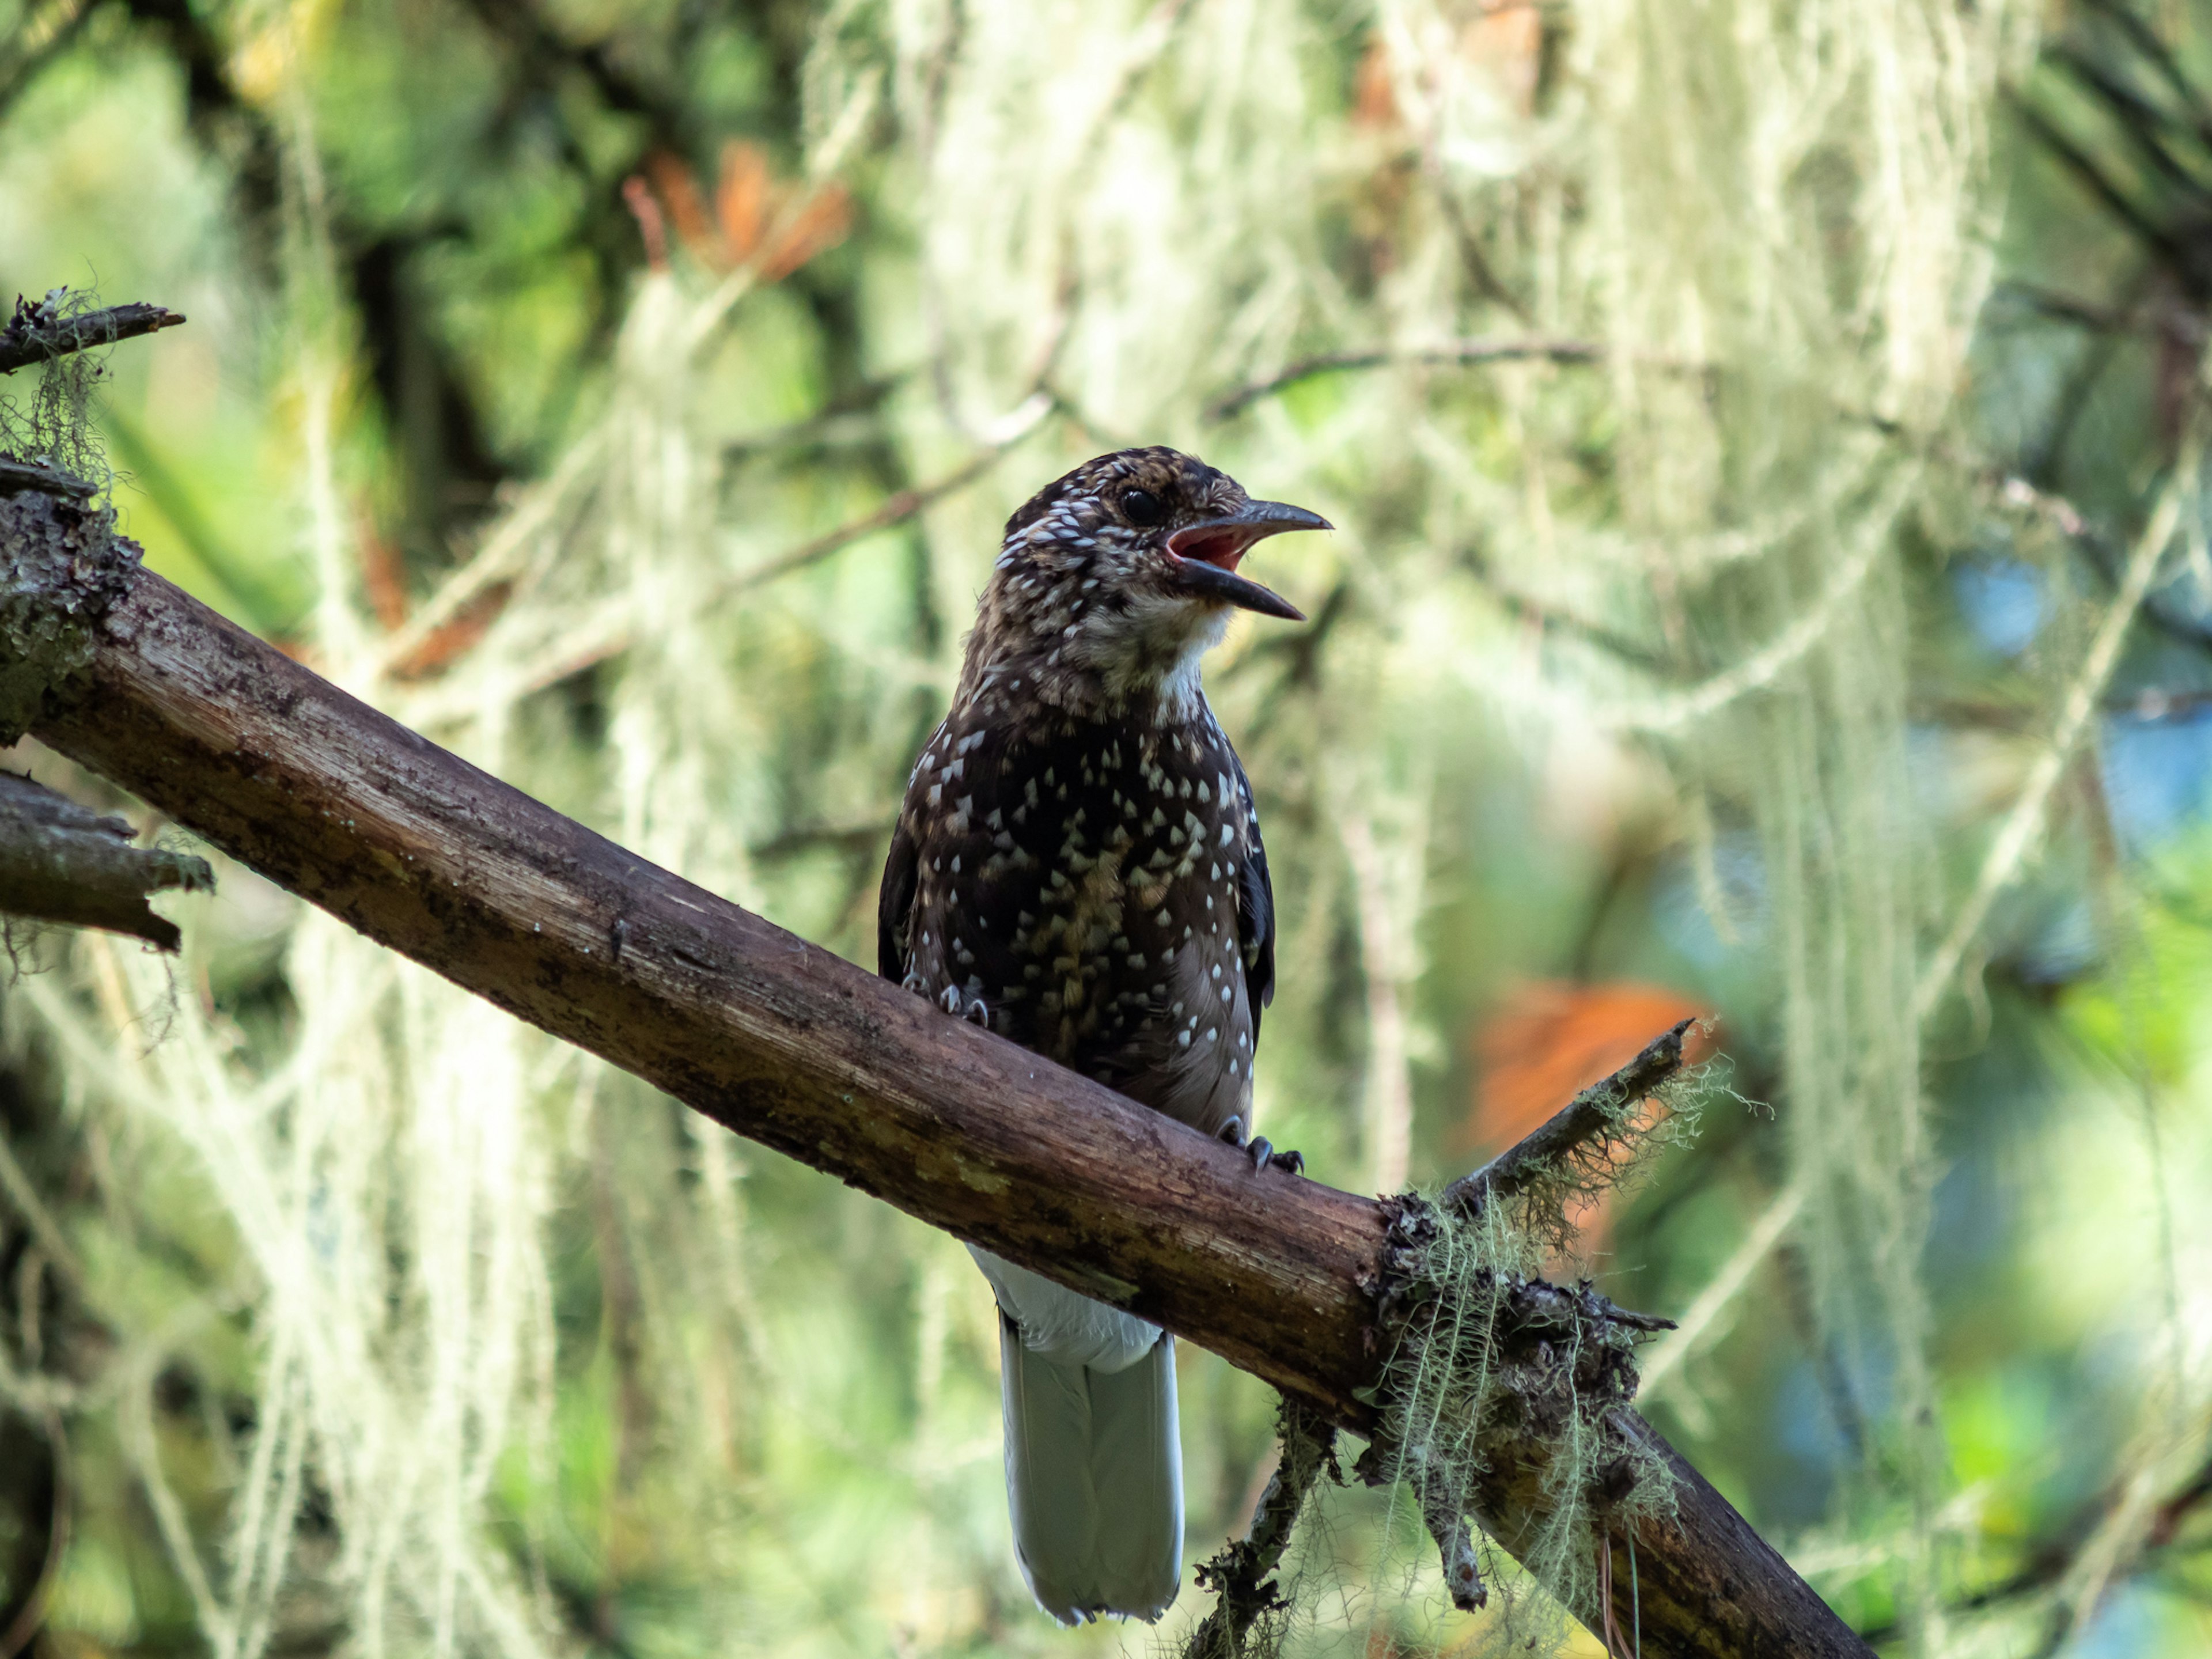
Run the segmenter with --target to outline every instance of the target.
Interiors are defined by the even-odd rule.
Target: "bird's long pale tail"
[[[1000,1302],[1006,1474],[1017,1555],[1030,1588],[1045,1610],[1066,1624],[1103,1613],[1154,1619],[1172,1602],[1178,1589],[1183,1516],[1173,1338],[1146,1324],[978,1252]]]

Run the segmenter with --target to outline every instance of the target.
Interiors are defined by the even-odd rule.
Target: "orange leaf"
[[[770,196],[771,172],[765,152],[758,144],[732,139],[723,147],[715,206],[721,234],[724,263],[732,268],[746,262],[759,246],[767,216]]]
[[[832,183],[819,187],[786,225],[780,228],[761,257],[760,277],[763,283],[774,283],[801,267],[818,254],[844,240],[851,228],[852,200],[843,186]]]
[[[1460,43],[1465,57],[1490,70],[1497,84],[1524,116],[1532,110],[1541,62],[1544,26],[1541,14],[1534,4],[1499,4],[1467,24]]]
[[[513,595],[513,584],[502,582],[490,586],[465,606],[460,612],[426,637],[414,652],[393,666],[394,677],[403,680],[418,680],[437,675],[471,648],[483,637]]]
[[[1518,988],[1479,1028],[1474,1042],[1481,1072],[1463,1144],[1498,1152],[1518,1140],[1566,1104],[1580,1090],[1608,1076],[1669,1027],[1684,1018],[1708,1017],[1710,1011],[1670,989],[1628,982],[1587,985],[1560,981],[1533,981]],[[1694,1027],[1685,1039],[1685,1059],[1692,1064],[1711,1055],[1716,1044]]]
[[[645,157],[645,167],[681,241],[690,253],[703,263],[714,264],[718,250],[713,226],[694,174],[680,157],[665,149],[655,149]]]
[[[379,535],[366,513],[362,514],[357,539],[364,596],[380,625],[389,632],[404,623],[409,607],[404,562],[398,550]]]
[[[1353,119],[1358,125],[1384,129],[1397,124],[1398,112],[1388,49],[1379,35],[1371,40],[1358,67],[1355,77]]]

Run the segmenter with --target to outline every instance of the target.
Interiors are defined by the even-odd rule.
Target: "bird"
[[[1333,526],[1310,510],[1252,497],[1227,474],[1174,448],[1152,447],[1099,455],[1045,486],[1012,516],[979,606],[951,708],[914,764],[889,850],[878,903],[878,971],[942,1007],[1251,1153],[1255,1172],[1302,1170],[1302,1159],[1251,1134],[1252,1065],[1275,973],[1274,899],[1249,780],[1205,698],[1200,666],[1237,609],[1297,623],[1303,613],[1237,568],[1262,538]],[[1006,1474],[1017,1559],[1040,1607],[1066,1626],[1107,1615],[1157,1620],[1179,1589],[1183,1521],[1172,1335],[970,1244],[999,1308]]]

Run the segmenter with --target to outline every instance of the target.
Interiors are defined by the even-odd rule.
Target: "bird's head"
[[[1239,573],[1240,561],[1256,542],[1280,532],[1332,528],[1318,514],[1282,503],[1253,500],[1234,479],[1193,457],[1164,447],[1123,450],[1092,459],[1043,488],[1011,518],[971,647],[971,667],[1025,664],[1045,682],[1091,687],[1113,698],[1195,686],[1198,658],[1221,638],[1232,608],[1297,622],[1304,615],[1286,600]]]

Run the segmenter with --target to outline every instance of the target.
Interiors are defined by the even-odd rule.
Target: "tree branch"
[[[1604,348],[1595,342],[1568,338],[1503,337],[1471,338],[1427,348],[1339,352],[1320,355],[1295,362],[1271,376],[1222,394],[1207,405],[1203,416],[1209,422],[1225,422],[1251,405],[1304,380],[1324,374],[1376,368],[1396,363],[1418,363],[1439,366],[1464,366],[1505,361],[1540,360],[1569,364],[1593,363],[1604,355]]]
[[[1619,1128],[1625,1112],[1674,1076],[1681,1068],[1683,1037],[1698,1021],[1693,1018],[1679,1022],[1612,1075],[1579,1092],[1569,1104],[1512,1147],[1446,1188],[1441,1201],[1445,1210],[1465,1216],[1479,1212],[1492,1199],[1510,1199],[1559,1166],[1589,1142]]]
[[[1335,1474],[1334,1426],[1316,1419],[1310,1409],[1285,1396],[1279,1406],[1279,1462],[1256,1507],[1245,1538],[1230,1542],[1194,1571],[1197,1585],[1217,1594],[1217,1606],[1188,1636],[1182,1650],[1183,1659],[1237,1659],[1244,1653],[1246,1636],[1258,1621],[1288,1605],[1272,1577],[1279,1565],[1305,1501],[1324,1471]]]
[[[0,496],[31,491],[81,501],[88,500],[97,492],[94,484],[52,467],[0,454]]]
[[[1385,1344],[1373,1291],[1383,1282],[1386,1211],[1374,1201],[1253,1166],[1240,1152],[975,1027],[638,858],[398,726],[149,574],[133,570],[64,706],[49,704],[35,729],[46,743],[142,796],[289,890],[507,1010],[635,1073],[726,1126],[1073,1288],[1163,1324],[1274,1385],[1328,1423],[1369,1434]],[[1739,1516],[1632,1412],[1613,1420],[1675,1471],[1675,1515],[1642,1524],[1633,1537],[1646,1648],[1652,1655],[1866,1656],[1868,1650]],[[1539,1441],[1495,1458],[1472,1494],[1479,1515],[1508,1551],[1531,1547],[1548,1510],[1547,1448]],[[1628,1539],[1620,1535],[1613,1571],[1626,1577]]]
[[[183,324],[186,317],[155,305],[135,303],[70,316],[59,313],[59,299],[64,291],[57,289],[34,306],[19,295],[12,319],[0,332],[0,376],[34,363]]]
[[[95,927],[138,937],[165,951],[176,950],[181,937],[175,925],[155,915],[146,904],[147,896],[158,890],[211,890],[214,877],[205,860],[161,848],[132,847],[135,830],[123,819],[101,816],[24,777],[0,770],[0,913],[70,926]]]

